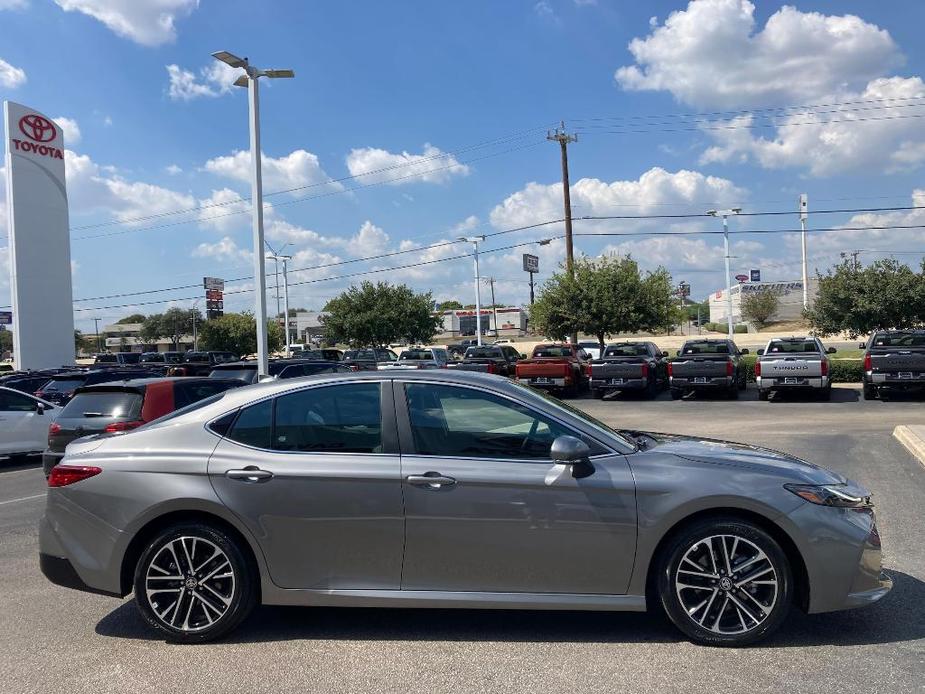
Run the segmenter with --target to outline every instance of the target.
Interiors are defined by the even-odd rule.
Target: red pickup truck
[[[518,381],[531,386],[573,396],[586,387],[589,381],[589,366],[586,355],[581,348],[567,343],[539,344],[534,348],[531,358],[516,363],[516,377]]]

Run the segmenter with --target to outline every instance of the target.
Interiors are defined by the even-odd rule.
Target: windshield
[[[234,367],[236,368],[214,369],[209,374],[209,378],[239,379],[248,382],[252,382],[256,380],[256,367],[249,368],[247,367]],[[270,371],[273,373],[273,369],[271,365]],[[276,369],[277,373],[280,370]]]
[[[708,354],[729,354],[728,344],[724,343],[719,343],[703,341],[701,342],[689,342],[684,345],[682,352],[685,355]]]
[[[539,346],[534,349],[533,357],[571,357],[572,355],[571,347],[555,346],[549,345],[547,346]]]
[[[164,355],[160,353],[152,353],[148,354],[143,354],[140,359],[141,363],[164,363],[166,360]]]
[[[468,348],[465,354],[465,359],[474,358],[503,358],[503,353],[500,348],[482,347]]]
[[[209,362],[209,357],[207,353],[193,352],[189,352],[184,355],[184,362],[188,363],[193,362]]]
[[[98,354],[95,358],[95,363],[116,363],[117,359],[116,355],[112,354]]]
[[[636,344],[624,344],[622,345],[615,345],[607,347],[604,356],[609,357],[636,356],[646,356],[648,352],[646,345]]]
[[[919,332],[896,332],[892,333],[879,333],[875,335],[872,346],[875,347],[904,346],[902,347],[925,346],[925,333]]]
[[[70,392],[84,384],[85,379],[81,377],[74,377],[76,378],[64,379],[51,379],[42,389],[43,392],[58,392],[65,393]]]
[[[115,418],[134,418],[139,416],[143,400],[142,395],[136,392],[116,391],[99,391],[93,392],[78,393],[63,409],[59,417],[63,419],[72,418],[100,417]]]
[[[771,340],[766,351],[767,354],[787,353],[814,353],[819,352],[819,348],[814,340]]]
[[[433,360],[433,356],[429,351],[421,350],[406,350],[401,353],[399,357],[400,360]]]
[[[562,410],[609,435],[616,438],[624,443],[629,450],[635,451],[638,447],[624,435],[611,427],[582,410],[576,408],[548,393],[542,390],[514,381],[512,385],[541,397],[550,405],[558,409]]]
[[[135,364],[140,362],[141,353],[121,353],[121,362],[129,364]]]

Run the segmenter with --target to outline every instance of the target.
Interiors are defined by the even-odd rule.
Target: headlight
[[[818,485],[784,484],[785,488],[809,502],[820,505],[847,508],[866,508],[872,506],[870,496],[855,495],[855,490],[845,485]]]

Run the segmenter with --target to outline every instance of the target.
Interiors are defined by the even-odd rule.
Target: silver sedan
[[[891,581],[881,570],[880,540],[868,491],[832,472],[784,454],[740,444],[614,429],[559,401],[500,377],[474,373],[421,370],[328,375],[260,384],[223,393],[126,434],[90,437],[70,444],[63,462],[52,470],[40,538],[40,565],[51,582],[119,597],[132,593],[147,624],[171,641],[198,642],[222,637],[242,622],[256,604],[297,605],[641,611],[660,608],[692,641],[713,645],[744,645],[765,637],[781,625],[793,604],[814,614],[871,604],[889,592]]]

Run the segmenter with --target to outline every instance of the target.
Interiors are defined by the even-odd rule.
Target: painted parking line
[[[47,496],[43,493],[41,494],[33,495],[5,501],[0,501],[0,505],[4,505],[19,502],[41,498]]]

